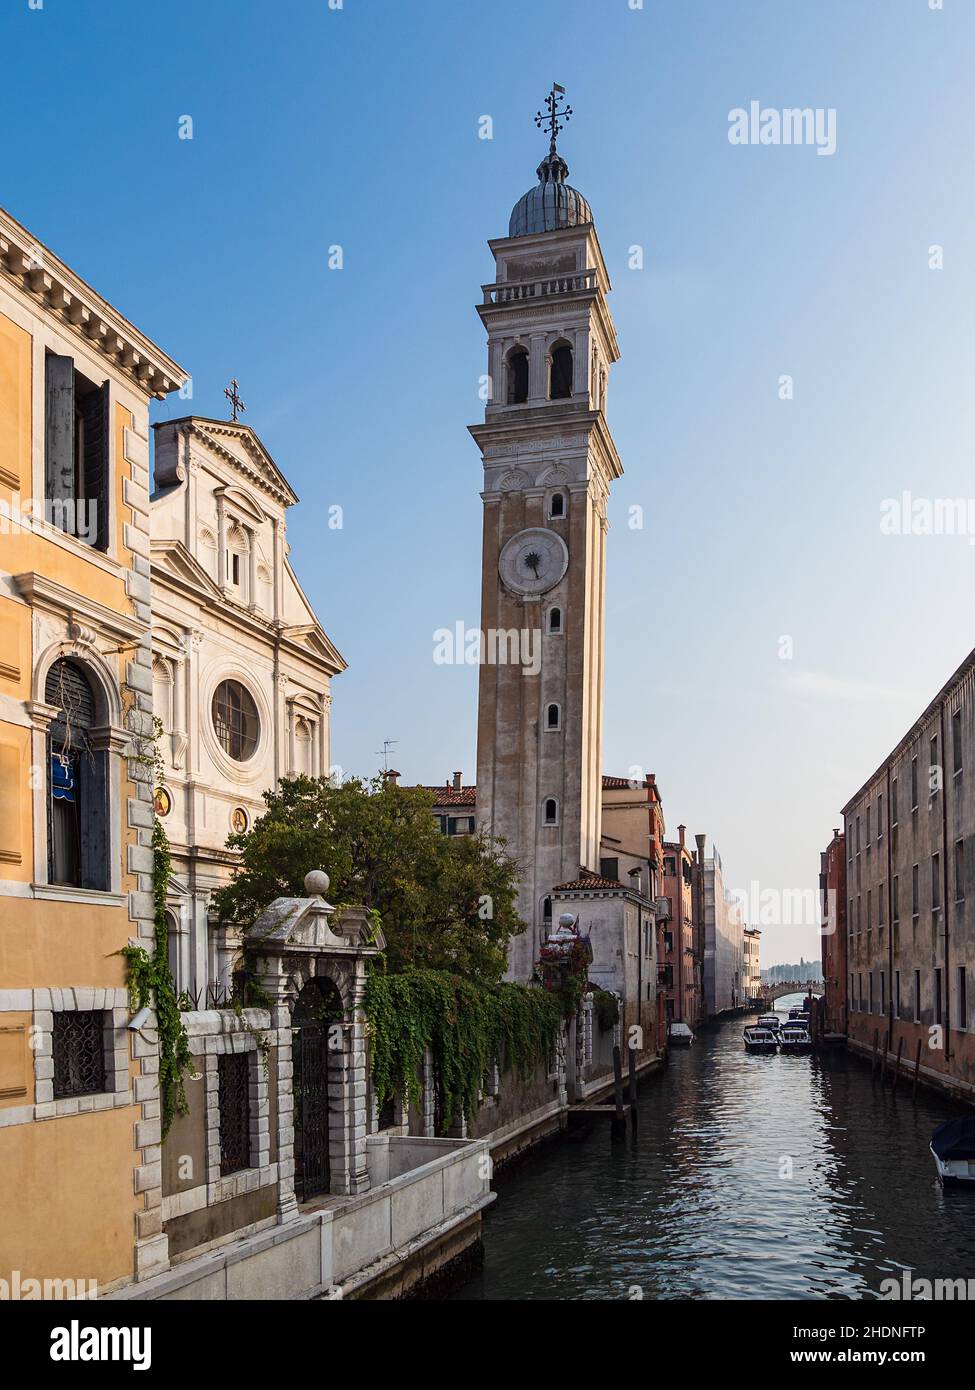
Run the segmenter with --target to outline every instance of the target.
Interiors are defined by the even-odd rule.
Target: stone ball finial
[[[327,894],[330,884],[329,874],[322,870],[312,870],[304,877],[304,886],[306,893],[310,896],[319,896],[323,897]]]
[[[568,930],[574,928],[576,924],[576,918],[574,914],[567,912],[560,915],[559,920],[560,927]]]

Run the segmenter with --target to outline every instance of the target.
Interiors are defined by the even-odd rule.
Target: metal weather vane
[[[550,149],[552,154],[557,153],[557,138],[573,114],[571,106],[567,104],[560,110],[558,105],[560,97],[565,97],[565,88],[559,84],[553,83],[552,92],[546,97],[545,104],[547,114],[540,109],[536,114],[535,121],[540,130],[549,127],[551,139]]]
[[[232,410],[232,422],[238,423],[238,412],[246,412],[246,406],[240,397],[238,389],[238,382],[235,377],[232,381],[230,388],[225,388],[224,393],[225,397],[230,401]]]

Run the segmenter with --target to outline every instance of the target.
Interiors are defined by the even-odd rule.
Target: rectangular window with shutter
[[[45,516],[54,527],[100,550],[108,549],[110,481],[110,386],[108,380],[98,387],[76,371],[72,358],[50,353],[46,357],[45,404]]]

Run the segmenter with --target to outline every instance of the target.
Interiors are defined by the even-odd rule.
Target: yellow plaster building
[[[131,1031],[120,948],[152,937],[152,794],[145,765],[138,760],[152,731],[148,402],[178,388],[185,373],[9,215],[0,210],[0,1175],[0,1279],[97,1280],[100,1288],[157,1271],[168,1263],[167,1239],[161,1234],[158,1062],[154,1024]]]

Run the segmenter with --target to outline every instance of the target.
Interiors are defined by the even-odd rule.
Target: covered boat
[[[781,1026],[782,1021],[777,1013],[761,1015],[758,1019],[756,1026],[760,1028],[766,1028],[776,1032]]]
[[[804,1022],[791,1019],[782,1026],[779,1035],[779,1041],[782,1052],[799,1053],[811,1050],[812,1040],[808,1028]]]
[[[775,1053],[778,1049],[778,1039],[776,1034],[769,1029],[752,1026],[744,1029],[743,1035],[746,1051],[760,1053]]]
[[[966,1116],[940,1124],[934,1131],[930,1146],[941,1181],[946,1186],[966,1184],[975,1186],[975,1116]]]
[[[669,1026],[669,1041],[672,1046],[689,1046],[693,1043],[695,1036],[693,1032],[685,1022],[671,1022]]]

